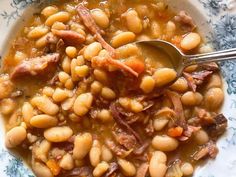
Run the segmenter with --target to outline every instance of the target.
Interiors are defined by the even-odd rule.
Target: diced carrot
[[[168,130],[167,134],[172,137],[177,137],[181,136],[183,132],[183,128],[179,126],[177,127],[176,127],[168,129]]]
[[[182,36],[178,35],[174,36],[171,40],[171,43],[178,47],[180,49],[181,49],[180,44],[183,38]]]
[[[47,166],[51,171],[54,176],[57,176],[60,172],[61,168],[60,167],[56,161],[57,160],[51,159],[47,161],[46,164]]]
[[[144,72],[145,68],[145,66],[144,62],[139,59],[133,58],[135,59],[131,58],[133,59],[129,59],[125,60],[125,64],[131,68],[139,74],[143,72]]]

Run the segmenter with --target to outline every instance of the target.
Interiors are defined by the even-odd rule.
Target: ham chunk
[[[189,14],[184,11],[180,11],[179,14],[174,17],[174,19],[175,21],[180,23],[181,27],[187,31],[193,31],[196,27],[196,26],[192,18]]]
[[[200,148],[197,152],[196,151],[194,155],[193,153],[193,159],[196,160],[196,161],[201,159],[207,157],[215,158],[218,152],[218,148],[216,146],[215,142],[211,141],[210,141],[201,147]]]
[[[71,45],[78,45],[82,44],[85,40],[85,38],[82,34],[69,30],[60,30],[52,29],[52,33],[63,40],[66,44]]]
[[[29,59],[24,61],[20,64],[16,66],[10,76],[11,80],[12,79],[18,78],[23,76],[28,75],[34,76],[44,72],[50,65],[55,64],[59,61],[60,57],[58,53],[51,53],[53,54],[48,54],[40,57],[30,58]]]
[[[84,24],[90,31],[95,37],[97,40],[97,41],[101,43],[103,47],[104,48],[108,51],[113,59],[116,56],[115,51],[116,50],[112,47],[103,39],[102,34],[104,34],[104,30],[103,32],[96,24],[93,18],[90,13],[89,9],[88,9],[81,4],[80,3],[77,7],[77,9],[78,13],[82,20]]]
[[[136,77],[138,77],[138,73],[132,69],[132,68],[125,64],[116,60],[113,59],[116,58],[116,52],[114,48],[110,45],[103,39],[102,34],[104,33],[96,24],[90,13],[89,9],[88,9],[81,4],[80,3],[77,7],[78,14],[82,20],[84,24],[90,31],[94,36],[98,42],[100,42],[104,49],[106,49],[109,53],[110,57],[107,58],[103,61],[105,62],[100,62],[100,66],[104,65],[109,64],[128,72]]]

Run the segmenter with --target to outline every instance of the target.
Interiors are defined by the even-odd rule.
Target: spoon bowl
[[[155,39],[156,40],[151,40],[139,41],[135,42],[136,45],[142,49],[142,46],[148,46],[158,48],[156,49],[161,50],[169,56],[169,59],[173,66],[173,68],[177,73],[177,78],[181,76],[185,67],[195,64],[199,64],[212,62],[216,62],[230,60],[236,59],[236,48],[225,50],[214,52],[202,54],[194,55],[186,55],[177,47],[171,43],[163,40]]]
[[[181,75],[182,72],[184,68],[183,62],[184,64],[184,55],[181,50],[176,47],[172,44],[166,41],[162,40],[149,40],[147,41],[140,41],[136,42],[136,45],[142,49],[143,46],[149,47],[148,46],[157,48],[157,50],[161,50],[167,55],[169,59],[171,64],[173,65],[173,69],[176,71],[178,76]]]

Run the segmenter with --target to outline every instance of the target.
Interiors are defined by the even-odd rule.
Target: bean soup
[[[6,132],[5,145],[21,156],[32,168],[37,177],[51,177],[55,176],[68,177],[123,177],[127,176],[146,177],[174,177],[191,176],[194,172],[194,168],[207,158],[215,158],[218,151],[216,144],[218,137],[223,134],[227,126],[227,120],[219,111],[224,99],[221,76],[217,64],[213,63],[189,66],[184,71],[182,77],[178,78],[166,53],[147,46],[140,47],[132,42],[141,40],[162,39],[172,43],[187,54],[193,54],[211,51],[197,31],[197,27],[192,16],[184,11],[176,12],[172,9],[162,0],[106,0],[102,1],[94,0],[64,0],[59,3],[53,3],[34,15],[11,44],[9,51],[3,60],[0,78],[0,111],[5,120]]]

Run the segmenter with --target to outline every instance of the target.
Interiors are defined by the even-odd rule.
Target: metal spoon
[[[149,45],[158,48],[162,50],[168,55],[173,66],[173,69],[175,69],[177,73],[177,76],[180,77],[185,67],[195,64],[200,64],[204,63],[213,62],[223,61],[236,59],[236,48],[225,50],[208,53],[195,55],[184,55],[182,51],[172,44],[166,41],[160,40],[148,40],[146,41],[139,41],[135,42],[138,46],[142,47],[142,45],[148,46]]]

